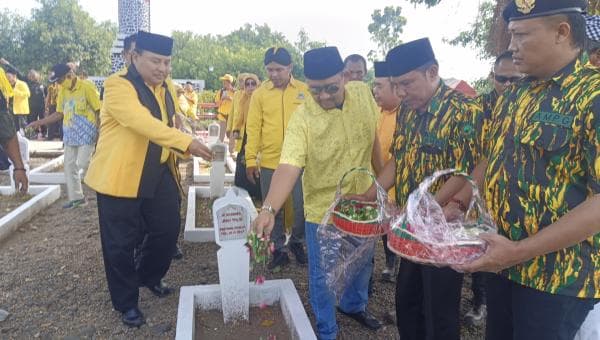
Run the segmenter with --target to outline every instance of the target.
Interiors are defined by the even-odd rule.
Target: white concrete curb
[[[0,241],[7,237],[11,233],[17,229],[21,224],[29,221],[32,217],[57,200],[60,196],[60,186],[56,185],[48,185],[44,186],[29,186],[29,193],[35,196],[0,219]],[[11,193],[13,189],[10,187],[0,187],[0,195],[6,195]]]
[[[304,308],[293,283],[290,279],[285,279],[281,280],[269,280],[260,285],[254,283],[250,283],[250,306],[258,306],[263,303],[270,305],[279,302],[283,315],[290,330],[291,335],[293,340],[316,340],[316,337]],[[181,287],[179,301],[176,331],[176,340],[191,340],[196,339],[195,334],[195,314],[197,309],[206,310],[221,309],[221,294],[220,285],[214,285],[187,286]]]
[[[66,180],[64,172],[52,172],[52,170],[64,164],[64,155],[62,155],[30,171],[29,175],[29,179],[30,183],[51,184],[65,184]]]

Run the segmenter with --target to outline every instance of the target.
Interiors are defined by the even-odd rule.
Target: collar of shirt
[[[297,88],[297,81],[294,77],[290,75],[290,80],[287,86],[290,86],[294,88]],[[276,88],[274,86],[272,82],[273,81],[268,80],[269,81],[264,82],[265,86],[268,90],[272,90]]]
[[[429,102],[426,109],[423,111],[417,111],[418,114],[428,113],[435,116],[439,114],[439,109],[441,104],[447,100],[447,99],[453,92],[451,88],[444,84],[442,80],[440,80],[440,83]]]
[[[524,79],[524,82],[531,83],[534,85],[540,84],[551,81],[561,87],[567,78],[575,73],[585,65],[585,56],[582,52],[582,54],[576,58],[554,74],[550,79],[539,79],[532,76],[529,76]]]

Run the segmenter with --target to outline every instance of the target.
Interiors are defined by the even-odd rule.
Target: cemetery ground
[[[0,339],[20,339],[29,338],[52,339],[174,339],[180,286],[218,283],[217,246],[213,243],[191,243],[183,241],[181,231],[179,244],[184,252],[184,259],[174,260],[165,280],[171,286],[177,289],[175,293],[159,300],[146,289],[140,289],[140,308],[145,314],[147,324],[138,329],[131,329],[122,325],[119,313],[113,310],[107,288],[102,259],[95,194],[86,187],[85,192],[89,202],[88,206],[63,211],[62,206],[66,201],[64,185],[61,198],[44,211],[35,216],[0,244],[0,308],[11,313],[5,321],[0,321]],[[384,327],[376,332],[369,331],[354,321],[338,313],[337,317],[340,329],[339,339],[398,339],[395,322],[386,315],[394,309],[395,284],[381,281],[380,275],[384,261],[382,247],[380,242],[377,247],[375,276],[373,294],[369,301],[369,310],[384,322]],[[292,257],[291,264],[279,272],[267,275],[267,279],[291,278],[314,328],[314,318],[308,300],[307,266],[298,266]],[[192,183],[192,161],[185,161],[180,164],[185,192]],[[463,327],[463,339],[483,339],[483,327]],[[462,315],[466,313],[470,304],[470,290],[463,289]],[[1,185],[7,185],[8,175],[0,175]],[[185,219],[185,212],[182,207],[181,215]],[[185,195],[181,207],[186,206]]]

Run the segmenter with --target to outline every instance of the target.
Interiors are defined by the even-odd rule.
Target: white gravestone
[[[236,188],[230,188],[225,196],[215,201],[212,208],[216,242],[220,247],[217,253],[218,258],[219,280],[221,292],[222,310],[225,323],[234,322],[240,320],[248,320],[249,314],[249,252],[245,246],[252,216],[247,200],[242,193],[246,191]]]
[[[227,145],[222,143],[218,143],[211,145],[211,149],[213,158],[211,165],[210,174],[210,191],[211,197],[219,197],[223,195],[224,191],[225,169],[225,160],[227,149]]]
[[[213,123],[208,126],[208,140],[207,138],[208,143],[207,143],[209,146],[218,142],[219,141],[220,133],[220,125],[217,123]]]

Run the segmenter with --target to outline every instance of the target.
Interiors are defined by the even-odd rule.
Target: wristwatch
[[[265,211],[268,212],[274,216],[275,215],[275,211],[272,207],[271,205],[265,204],[261,207],[260,212],[261,212]]]

